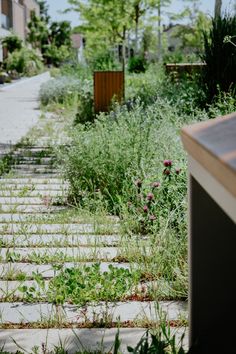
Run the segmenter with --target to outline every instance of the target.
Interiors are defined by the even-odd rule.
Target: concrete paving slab
[[[0,204],[17,204],[34,205],[45,205],[46,201],[41,197],[18,197],[10,196],[8,197],[0,197]],[[47,205],[49,202],[50,201],[47,201]]]
[[[0,278],[4,278],[10,272],[12,275],[12,272],[16,274],[19,272],[24,272],[29,278],[34,273],[39,273],[45,278],[52,278],[61,271],[58,267],[58,263],[54,268],[52,264],[47,264],[37,265],[29,263],[0,263]],[[131,267],[129,263],[102,262],[101,261],[100,268],[101,272],[108,271],[110,265],[117,268],[126,269],[130,269]],[[61,265],[61,269],[74,268],[79,268],[83,266],[90,266],[96,263],[94,262],[85,262],[75,263],[67,262]],[[136,267],[132,263],[132,268]]]
[[[43,347],[49,352],[54,350],[57,347],[63,346],[68,354],[74,354],[76,351],[83,350],[91,351],[100,350],[105,354],[107,352],[112,352],[114,342],[118,329],[116,328],[111,329],[54,329],[36,330],[38,329],[30,330],[29,329],[23,330],[0,330],[0,342],[5,342],[4,350],[12,352],[16,352],[20,347],[24,349],[25,352],[30,353],[33,347],[39,347],[39,354],[43,354]],[[121,347],[120,349],[122,354],[128,354],[127,346],[135,347],[141,338],[146,333],[146,329],[138,328],[119,328],[119,337],[121,341]],[[179,342],[183,334],[185,334],[183,344],[186,351],[188,347],[188,328],[179,328],[177,329],[171,328],[171,334],[176,336],[176,343]]]
[[[42,83],[48,81],[50,77],[48,72],[43,74],[33,77],[13,85],[9,86],[6,88],[1,88],[0,96],[1,96],[0,114],[1,130],[0,143],[6,144],[7,143],[16,144],[29,130],[34,124],[36,124],[40,115],[38,97],[39,90]]]
[[[22,228],[25,230],[24,233],[28,233],[37,234],[41,233],[44,234],[49,234],[56,233],[63,234],[67,233],[68,234],[72,233],[76,234],[99,234],[96,229],[96,226],[89,224],[71,224],[67,223],[57,224],[29,224],[25,223],[22,225],[19,223],[5,224],[7,223],[0,223],[0,234],[7,234],[18,233],[22,234]],[[112,232],[116,233],[118,224],[110,225],[114,231]],[[105,225],[98,225],[101,230],[107,226]]]
[[[54,214],[61,211],[66,210],[68,210],[68,207],[64,206],[55,206],[35,205],[27,205],[21,204],[23,205],[13,204],[0,204],[0,211],[4,213],[21,213],[34,214],[34,215],[39,213],[42,214],[48,214],[52,213]]]
[[[53,198],[58,197],[66,197],[67,195],[65,191],[61,190],[32,190],[24,188],[26,189],[18,190],[0,190],[0,197],[22,197],[21,193],[25,197],[38,197],[42,198],[51,197]]]
[[[0,303],[1,323],[30,323],[58,318],[58,316],[66,322],[73,323],[83,323],[86,321],[99,321],[105,318],[115,322],[136,321],[156,321],[160,320],[160,312],[166,315],[166,319],[171,320],[176,320],[187,316],[187,303],[179,301],[161,301],[158,303],[159,311],[157,309],[157,303],[153,301],[147,302],[130,301],[128,302],[106,303],[102,302],[98,304],[92,304],[80,307],[74,305],[66,304],[62,306],[56,306],[48,303],[30,304],[26,304],[21,302],[13,303],[4,302]]]
[[[51,184],[53,183],[47,184],[39,184],[27,183],[29,184],[23,183],[11,183],[13,184],[7,183],[0,183],[0,191],[3,191],[16,192],[24,190],[44,192],[55,192],[60,191],[58,192],[64,191],[68,191],[69,187],[69,185],[64,183],[56,184]]]
[[[1,242],[6,245],[13,245],[13,244],[17,247],[21,246],[22,247],[38,245],[51,246],[58,246],[58,247],[67,245],[68,246],[74,246],[93,245],[91,246],[100,245],[106,245],[114,246],[118,243],[120,239],[120,235],[80,235],[46,234],[40,235],[15,235],[17,236],[9,235],[1,235]]]
[[[5,248],[0,249],[0,255],[4,261],[8,256],[9,258],[9,253],[17,255],[21,259],[27,259],[31,256],[37,257],[39,258],[45,256],[45,255],[53,257],[60,255],[62,259],[66,256],[72,258],[76,260],[78,259],[85,260],[87,259],[96,261],[100,259],[103,260],[111,260],[119,255],[119,250],[115,247],[64,247],[58,248],[60,247],[36,248],[38,247],[32,248],[29,247],[25,248],[18,248],[14,247],[14,248]]]
[[[61,178],[52,178],[38,177],[38,176],[35,178],[14,178],[5,176],[1,178],[0,179],[0,184],[6,184],[4,183],[13,184],[17,184],[21,183],[26,184],[45,184],[49,185],[53,184],[57,184],[61,185],[61,183],[65,183],[65,181]]]

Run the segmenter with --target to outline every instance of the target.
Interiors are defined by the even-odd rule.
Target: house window
[[[12,1],[8,0],[2,0],[1,15],[1,27],[8,29],[12,28]]]

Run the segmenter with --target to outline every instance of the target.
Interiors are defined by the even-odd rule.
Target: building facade
[[[33,12],[38,16],[40,15],[40,8],[36,0],[0,0],[0,39],[7,36],[13,32],[15,34],[24,41],[26,40],[27,32],[27,25]],[[6,54],[0,43],[0,61],[3,60]]]

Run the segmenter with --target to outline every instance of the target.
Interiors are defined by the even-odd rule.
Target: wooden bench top
[[[183,144],[187,152],[196,160],[216,179],[236,198],[236,112],[231,114],[189,126],[183,128],[181,136],[182,138]]]

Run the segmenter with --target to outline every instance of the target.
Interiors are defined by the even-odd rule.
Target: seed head
[[[160,185],[160,183],[158,182],[153,182],[152,185],[153,188],[158,188]]]
[[[151,221],[155,221],[156,220],[156,216],[154,215],[150,215],[149,220]]]
[[[142,180],[141,179],[137,179],[135,182],[135,184],[139,189],[142,185]]]
[[[180,167],[179,169],[178,167],[175,171],[177,175],[178,174],[179,175],[181,171]]]

